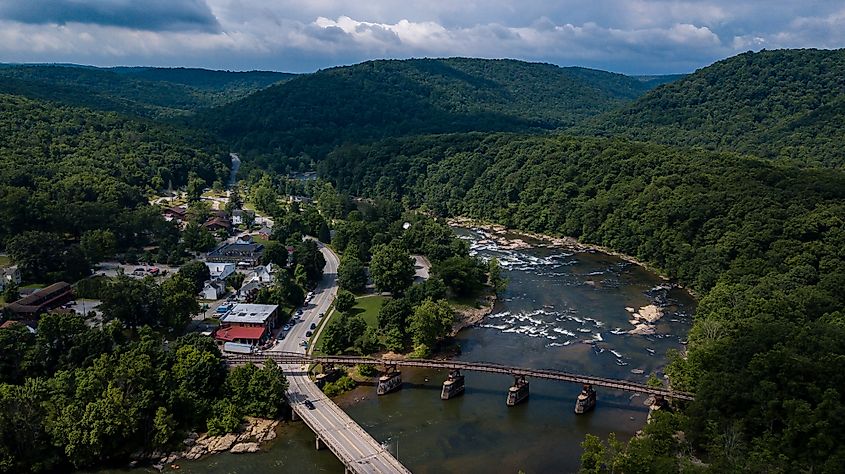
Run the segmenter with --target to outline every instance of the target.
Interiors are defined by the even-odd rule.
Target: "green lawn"
[[[350,314],[355,315],[355,314],[359,315],[367,322],[368,326],[377,329],[378,327],[378,314],[383,302],[390,298],[389,297],[378,295],[371,296],[366,296],[357,298],[357,304],[350,310]]]
[[[378,314],[382,305],[389,297],[377,295],[367,296],[357,298],[357,304],[350,310],[350,314],[356,314],[362,317],[369,327],[378,329]],[[314,345],[314,355],[322,355],[322,338],[326,331],[320,332],[320,338],[315,340],[312,338],[308,343]],[[332,308],[321,322],[321,325],[326,325],[330,323],[330,319],[336,314],[335,310]]]
[[[259,234],[255,234],[254,236],[253,234],[253,241],[258,244],[267,245],[270,239],[267,238]]]
[[[0,267],[3,267],[10,266],[12,262],[11,261],[10,257],[5,255],[0,255]]]

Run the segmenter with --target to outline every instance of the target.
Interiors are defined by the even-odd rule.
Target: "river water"
[[[547,247],[535,240],[531,249],[511,250],[501,247],[481,230],[457,229],[458,236],[469,241],[474,255],[499,258],[509,285],[491,314],[480,326],[463,330],[457,338],[462,350],[457,359],[501,363],[515,366],[553,369],[644,382],[651,372],[661,376],[667,350],[683,348],[695,301],[681,289],[669,289],[657,275],[614,256]],[[338,398],[338,403],[375,438],[384,442],[415,473],[575,472],[579,468],[580,444],[587,432],[604,437],[611,432],[626,440],[645,424],[647,412],[643,396],[599,388],[596,410],[578,417],[572,412],[580,387],[570,383],[530,380],[530,400],[512,408],[505,405],[506,392],[513,379],[503,375],[466,373],[466,394],[444,402],[439,397],[444,371],[403,369],[403,390],[377,398],[374,387],[364,385]],[[289,472],[343,472],[342,467],[329,451],[314,451],[313,435],[300,424],[286,424],[279,440],[264,453],[245,455],[222,454],[193,462],[180,462],[181,472],[241,473],[250,474],[283,470]],[[663,307],[664,316],[654,325],[654,335],[631,335],[631,311],[652,304]]]

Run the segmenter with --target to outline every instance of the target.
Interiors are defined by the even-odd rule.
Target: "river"
[[[462,350],[459,359],[538,368],[547,368],[644,382],[651,371],[661,376],[667,350],[683,348],[695,302],[683,289],[669,289],[657,275],[614,256],[539,246],[521,250],[506,250],[476,230],[457,229],[459,236],[469,241],[473,252],[483,257],[498,256],[509,284],[490,316],[479,326],[463,330],[457,338]],[[643,396],[599,388],[596,410],[580,417],[572,413],[579,385],[530,379],[530,399],[511,409],[505,405],[506,392],[513,379],[502,375],[466,373],[466,394],[447,402],[438,398],[445,372],[403,369],[403,390],[378,398],[373,387],[364,385],[338,398],[338,403],[376,439],[383,440],[414,473],[577,472],[582,441],[587,432],[604,437],[611,432],[626,440],[645,424],[647,413]],[[290,472],[343,472],[342,467],[329,451],[314,451],[313,435],[300,424],[288,424],[277,442],[264,453],[245,455],[222,454],[193,462],[179,462],[182,472],[238,473],[249,474],[282,470]],[[654,324],[654,335],[632,335],[631,310],[656,303],[664,308],[664,317]]]

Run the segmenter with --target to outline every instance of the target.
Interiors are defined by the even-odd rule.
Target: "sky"
[[[422,0],[0,0],[0,62],[42,62],[87,64],[99,66],[132,65],[201,67],[214,69],[307,72],[331,66],[352,64],[371,59],[456,56],[517,59],[596,68],[629,74],[688,73],[713,62],[749,50],[789,48],[845,48],[845,0],[587,0]]]

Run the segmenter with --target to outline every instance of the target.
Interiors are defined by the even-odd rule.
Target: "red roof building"
[[[214,337],[220,345],[226,342],[232,342],[253,345],[257,345],[264,342],[270,334],[265,326],[255,327],[231,326],[221,326],[214,332]]]

